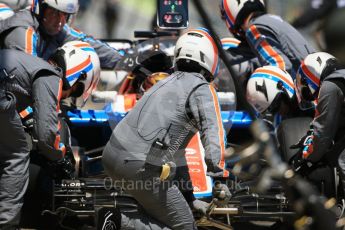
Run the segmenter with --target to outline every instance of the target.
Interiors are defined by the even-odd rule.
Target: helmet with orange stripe
[[[295,92],[294,85],[292,78],[289,73],[277,67],[273,66],[265,66],[256,69],[249,78],[247,86],[247,94],[246,94],[248,102],[254,107],[261,113],[268,111],[272,113],[275,113],[279,111],[281,103],[284,102],[288,105],[294,96]]]
[[[197,28],[189,31],[184,34],[177,40],[174,53],[174,61],[176,66],[178,70],[188,72],[196,72],[200,73],[204,75],[209,82],[217,75],[219,67],[219,61],[218,50],[214,38],[210,34],[208,30],[204,28]]]
[[[14,11],[7,5],[3,3],[0,3],[0,20],[3,20],[8,18],[14,15]]]
[[[262,0],[222,0],[220,7],[221,14],[222,18],[225,20],[227,26],[231,33],[235,34],[233,35],[238,35],[241,30],[240,28],[243,23],[248,16],[253,12],[264,12],[266,11],[264,1]]]
[[[221,41],[222,46],[224,50],[227,50],[232,48],[236,48],[240,45],[241,41],[235,38],[231,37],[225,37],[227,38],[222,38]]]
[[[301,107],[304,101],[312,101],[316,99],[320,86],[321,82],[331,73],[340,67],[339,63],[335,57],[325,52],[317,52],[307,56],[304,60],[300,66],[298,71],[296,75],[296,81],[295,83],[297,91],[297,99]]]
[[[88,43],[77,41],[73,41],[67,43],[58,49],[57,51],[50,59],[63,69],[64,75],[64,82],[63,89],[66,90],[73,89],[70,96],[75,97],[81,97],[77,106],[83,106],[90,95],[97,85],[100,77],[100,62],[98,57],[95,51]]]

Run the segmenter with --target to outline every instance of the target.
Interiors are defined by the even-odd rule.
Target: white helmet
[[[225,37],[227,38],[222,38],[221,41],[223,49],[226,50],[233,48],[237,48],[240,45],[241,41],[235,38],[231,37]]]
[[[232,33],[236,34],[239,32],[240,28],[241,25],[246,18],[249,14],[255,11],[261,11],[265,12],[265,5],[263,0],[222,0],[220,7],[221,12],[222,16],[225,20],[228,28]]]
[[[75,14],[78,12],[79,6],[78,0],[33,0],[31,8],[32,12],[36,14],[37,15],[39,15],[43,12],[39,12],[42,10],[42,6],[45,4],[59,11],[69,14]]]
[[[52,57],[54,61],[56,61],[58,65],[63,67],[65,71],[65,76],[64,80],[68,87],[72,87],[76,82],[82,82],[84,86],[81,92],[80,91],[78,95],[74,95],[77,97],[81,96],[80,100],[77,100],[77,106],[82,107],[85,103],[92,92],[97,86],[100,76],[100,62],[97,54],[95,50],[87,43],[79,41],[73,41],[67,43],[60,47],[54,56]]]
[[[246,94],[248,102],[254,107],[261,113],[268,111],[275,113],[279,108],[281,102],[286,99],[291,100],[295,93],[293,81],[289,73],[277,67],[273,66],[265,66],[256,69],[252,74],[249,79],[247,85],[247,94]]]
[[[0,3],[0,20],[3,20],[8,18],[14,15],[14,11],[7,5],[3,3]]]
[[[318,91],[321,83],[325,77],[335,70],[339,68],[339,65],[335,57],[325,52],[316,52],[307,56],[301,64],[296,75],[296,81],[297,97],[299,104],[303,106],[303,102],[307,101],[311,101],[315,100]]]
[[[184,34],[177,40],[174,53],[174,62],[175,64],[181,61],[185,61],[188,63],[189,60],[194,61],[214,76],[216,76],[219,68],[219,63],[218,50],[214,40],[207,29],[203,28],[198,28],[189,31]]]

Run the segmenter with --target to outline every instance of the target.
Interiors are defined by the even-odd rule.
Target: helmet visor
[[[283,102],[287,102],[289,99],[289,98],[288,94],[284,88],[283,88],[275,97],[270,105],[267,109],[266,111],[267,111],[273,114],[277,113],[279,111],[280,107]]]
[[[294,82],[296,87],[296,93],[298,104],[300,109],[304,111],[307,110],[309,110],[315,107],[313,102],[311,100],[307,100],[304,96],[307,96],[307,91],[310,91],[308,87],[305,82],[300,75],[301,74],[297,74]],[[309,97],[308,99],[310,99]]]

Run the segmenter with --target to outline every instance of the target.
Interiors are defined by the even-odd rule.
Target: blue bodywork
[[[105,110],[72,110],[67,113],[71,123],[78,126],[99,126],[108,125],[108,121],[109,122],[119,123],[126,114],[122,112],[113,112],[110,107],[106,107]],[[250,125],[252,120],[246,112],[236,111],[222,111],[222,116],[223,124],[225,129],[234,128],[246,128]]]

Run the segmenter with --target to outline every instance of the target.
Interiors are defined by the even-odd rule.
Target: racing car
[[[112,46],[131,55],[124,57],[121,68],[115,71],[104,70],[101,77],[101,82],[98,88],[100,91],[93,94],[93,100],[87,105],[88,109],[78,109],[68,110],[64,122],[66,132],[65,137],[68,142],[70,129],[72,142],[72,156],[75,162],[75,170],[71,177],[52,180],[45,176],[43,169],[33,164],[31,165],[30,184],[23,211],[22,226],[46,229],[119,229],[121,225],[121,213],[142,213],[141,206],[130,196],[125,194],[120,187],[114,186],[104,173],[101,160],[102,151],[110,136],[112,130],[130,110],[148,86],[153,84],[151,77],[158,81],[162,74],[157,74],[156,68],[147,75],[139,68],[157,66],[157,62],[166,59],[164,63],[168,63],[171,56],[176,36],[164,33],[150,32],[137,32],[137,36],[145,37],[145,41],[134,41],[120,40],[106,41]],[[228,204],[220,207],[214,202],[212,194],[213,181],[206,173],[206,166],[203,160],[204,156],[204,151],[198,133],[192,139],[186,149],[186,157],[194,189],[195,197],[211,203],[206,216],[195,215],[198,226],[204,228],[232,229],[234,225],[250,220],[256,220],[278,222],[293,215],[289,202],[279,184],[270,187],[265,194],[260,194],[252,190],[254,181],[242,181],[235,175],[231,175],[229,179],[224,181],[230,189],[232,196]],[[222,116],[224,127],[229,134],[229,146],[238,148],[248,142],[248,129],[252,121],[246,112],[236,110],[236,93],[232,87],[226,92],[219,92],[220,102],[223,109]],[[150,61],[141,61],[139,67],[130,64],[144,53]],[[222,68],[222,78],[231,86],[231,79],[228,73]],[[227,162],[230,172],[237,163],[235,158]],[[169,68],[162,65],[160,69],[167,72]],[[112,76],[112,82],[108,82],[109,76]],[[265,167],[264,160],[259,167]]]

